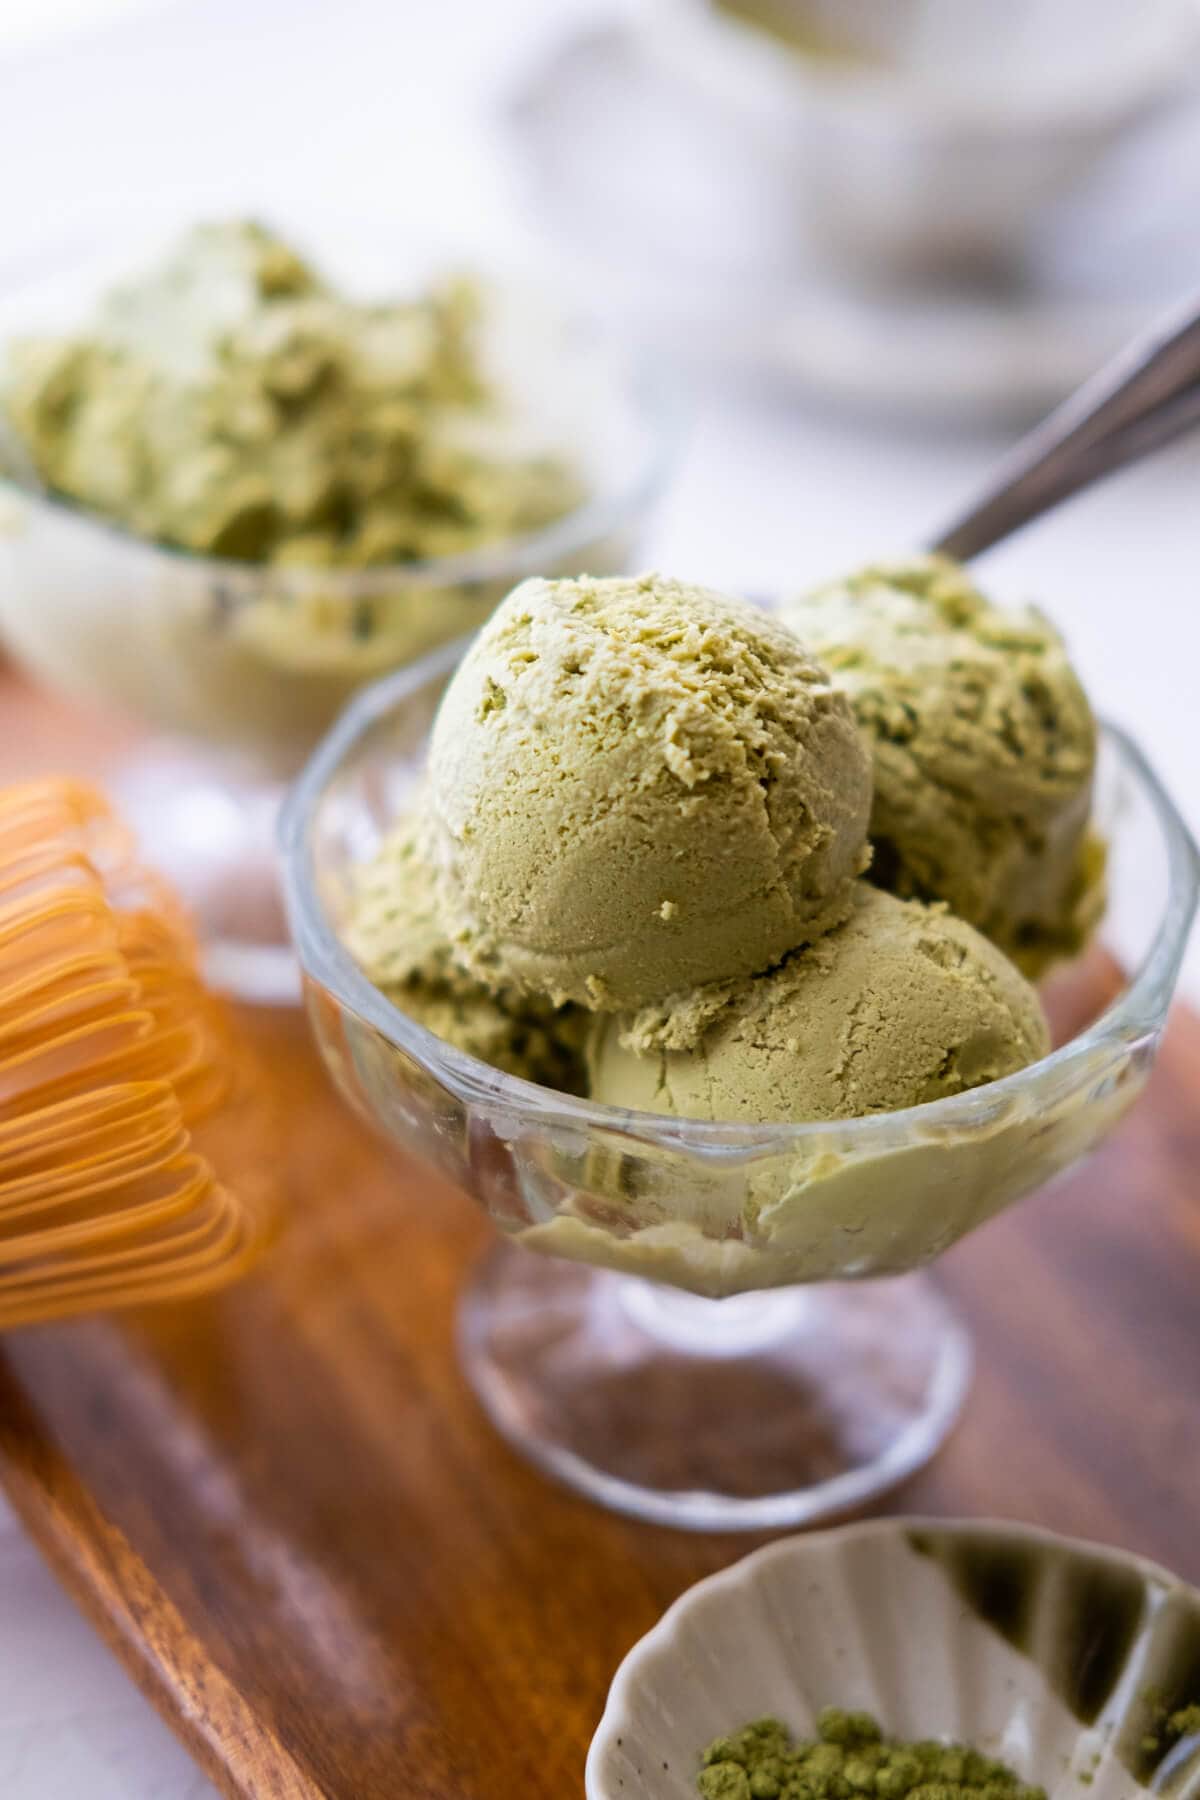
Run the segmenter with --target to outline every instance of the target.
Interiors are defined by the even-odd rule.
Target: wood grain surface
[[[459,1373],[453,1346],[455,1298],[490,1229],[466,1199],[386,1153],[332,1095],[298,1014],[244,1013],[243,1024],[266,1058],[287,1113],[283,1169],[290,1225],[270,1263],[241,1287],[203,1303],[11,1334],[0,1351],[0,1480],[68,1588],[227,1794],[359,1800],[514,1800],[579,1795],[586,1748],[618,1660],[686,1584],[750,1549],[753,1539],[694,1537],[610,1517],[529,1469],[490,1430]],[[1103,1150],[1056,1189],[1008,1213],[951,1253],[942,1269],[975,1329],[979,1368],[964,1421],[935,1465],[893,1496],[889,1509],[1021,1518],[1145,1551],[1200,1582],[1200,1023],[1178,1015],[1144,1100]],[[26,717],[21,756],[41,767],[55,738],[50,715],[35,705]]]

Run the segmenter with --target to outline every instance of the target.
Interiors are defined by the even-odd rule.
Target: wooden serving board
[[[456,1296],[490,1229],[466,1199],[386,1153],[334,1098],[297,1015],[245,1013],[244,1027],[268,1060],[288,1117],[283,1171],[292,1223],[274,1257],[242,1287],[202,1303],[12,1334],[0,1348],[0,1480],[66,1586],[225,1792],[249,1800],[549,1800],[581,1794],[583,1758],[617,1661],[686,1585],[752,1547],[749,1539],[693,1537],[617,1519],[550,1483],[499,1442],[467,1390],[452,1347]],[[1144,1100],[1102,1152],[1057,1189],[996,1221],[945,1259],[945,1275],[974,1326],[980,1365],[964,1422],[934,1466],[893,1497],[893,1509],[1024,1518],[1142,1550],[1200,1582],[1200,1022],[1179,1015]],[[21,753],[39,764],[37,707],[29,710]]]

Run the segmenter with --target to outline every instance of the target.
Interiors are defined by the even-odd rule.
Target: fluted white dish
[[[586,1800],[682,1800],[695,1795],[701,1750],[710,1740],[765,1715],[777,1716],[798,1736],[812,1732],[819,1709],[828,1704],[870,1710],[890,1736],[963,1741],[1001,1758],[1055,1800],[1122,1800],[1148,1788],[1181,1800],[1200,1792],[1200,1732],[1168,1746],[1156,1711],[1200,1702],[1200,1594],[1146,1559],[1025,1526],[1003,1523],[895,1519],[862,1523],[774,1543],[689,1589],[627,1656],[617,1672],[587,1761]]]

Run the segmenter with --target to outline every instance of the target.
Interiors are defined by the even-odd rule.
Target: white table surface
[[[498,94],[540,27],[568,10],[595,11],[582,0],[398,0],[144,0],[16,0],[0,7],[0,168],[0,272],[86,221],[98,201],[204,209],[349,197],[356,214],[394,195],[435,223],[444,212],[474,220],[481,240],[514,241],[514,199],[488,123]],[[650,548],[656,565],[713,582],[769,589],[817,578],[877,552],[912,544],[955,508],[1003,446],[997,436],[888,428],[807,409],[792,397],[714,392],[700,400],[685,461]],[[985,572],[1004,595],[1040,597],[1067,631],[1097,704],[1141,737],[1196,827],[1200,828],[1197,709],[1188,692],[1200,662],[1200,444],[1191,444],[1081,500],[989,560]],[[214,1792],[55,1585],[0,1501],[0,1796],[20,1800],[194,1800]],[[1200,949],[1188,963],[1187,990],[1200,1000]]]

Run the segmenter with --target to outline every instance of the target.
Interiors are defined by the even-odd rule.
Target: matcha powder
[[[751,1723],[734,1735],[715,1739],[704,1752],[697,1787],[706,1800],[856,1800],[856,1796],[880,1796],[884,1800],[1047,1800],[1044,1789],[1024,1784],[1010,1768],[970,1748],[931,1741],[899,1742],[885,1738],[875,1720],[866,1714],[827,1707],[819,1714],[816,1739],[792,1741],[786,1728],[771,1717]]]

